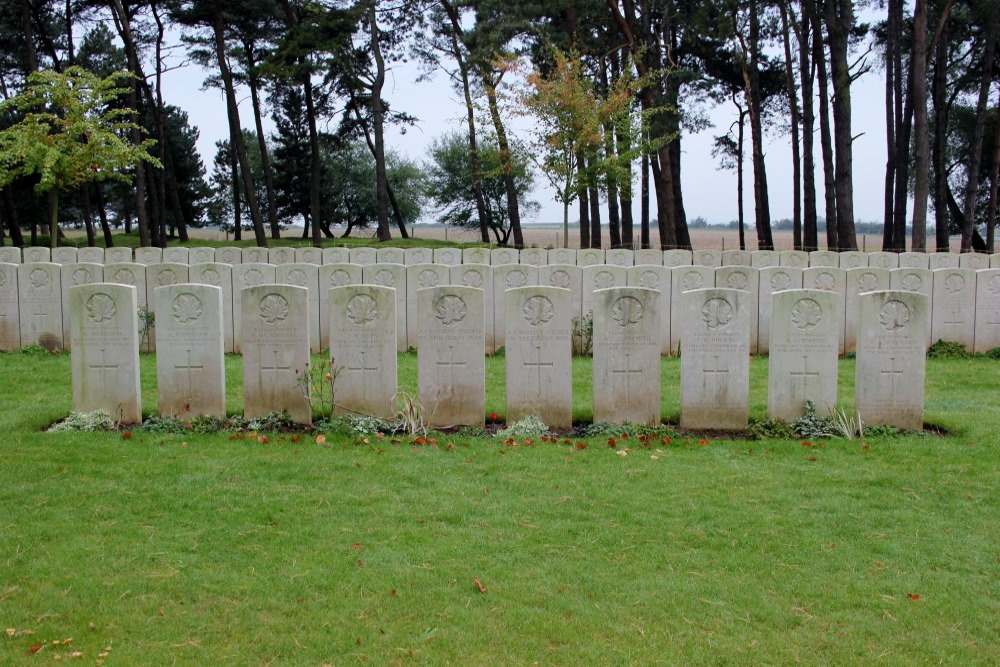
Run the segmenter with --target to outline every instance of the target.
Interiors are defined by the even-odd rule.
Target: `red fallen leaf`
[[[258,436],[257,438],[257,442],[262,444],[266,444],[269,443],[269,439],[265,436]]]
[[[706,446],[709,445],[709,440],[703,438],[698,440],[698,445],[702,446]]]
[[[43,645],[41,644],[36,644],[29,648],[27,652],[30,654],[35,654],[39,652],[43,647]]]
[[[576,442],[576,447],[578,450],[582,450],[586,448],[586,443],[581,441],[577,441],[579,442]]]
[[[361,646],[362,642],[360,637],[357,637],[355,642],[357,646]]]
[[[801,446],[809,448],[813,447],[813,445],[811,442],[807,441],[803,441],[802,443],[801,441]]]
[[[665,437],[661,438],[661,442],[666,445],[671,445],[671,439],[668,435],[668,437]]]
[[[293,435],[292,437],[291,435],[290,441],[293,443],[297,443],[301,441],[301,436],[297,435]]]
[[[357,549],[362,549],[362,544],[357,542],[352,544],[352,548]]]
[[[512,438],[508,438],[503,441],[503,444],[508,446],[512,445],[516,445],[516,441]]]
[[[920,596],[919,594],[912,593],[908,593],[907,596],[909,600],[915,602],[919,600]]]
[[[817,458],[815,457],[806,457],[806,460],[809,461],[813,462],[817,461]]]
[[[134,436],[131,432],[124,432],[121,434],[121,438],[125,440],[130,439]]]
[[[527,439],[522,442],[522,446],[531,446],[535,443],[533,439]]]
[[[490,419],[494,421],[498,420],[498,414],[494,412],[490,414]]]
[[[364,567],[364,563],[362,559],[358,559],[357,563],[359,567]]]
[[[390,592],[390,596],[397,596],[397,592],[396,589],[392,589]]]
[[[422,436],[419,436],[413,440],[413,444],[416,444],[421,445],[426,443],[427,441],[426,437]]]
[[[486,588],[484,586],[478,578],[474,578],[474,582],[480,593],[484,593],[486,592]]]
[[[615,438],[611,437],[610,439],[609,437],[607,443],[610,448],[616,448],[617,444],[617,442]]]

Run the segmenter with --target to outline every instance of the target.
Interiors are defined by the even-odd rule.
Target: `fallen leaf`
[[[919,600],[920,596],[919,594],[911,593],[910,593],[906,595],[910,601],[915,602]]]
[[[659,458],[657,455],[653,454],[651,455],[650,456],[651,460],[659,460]]]
[[[134,435],[130,432],[124,432],[120,435],[122,439],[131,439]]]
[[[360,637],[357,637],[355,642],[357,646],[361,646],[362,642]]]
[[[357,549],[362,549],[362,547],[361,543],[357,543],[357,542],[352,544],[352,548]]]
[[[321,445],[325,443],[327,439],[325,435],[321,434],[316,436],[315,441],[317,445]]]
[[[41,644],[36,644],[29,648],[27,652],[30,654],[35,654],[39,652],[43,647],[43,645]]]
[[[390,592],[390,596],[397,596],[397,592],[396,589],[392,589]]]
[[[616,450],[616,454],[620,456],[624,457],[628,455],[628,451],[623,449],[624,450]]]
[[[480,593],[484,593],[486,592],[486,588],[484,586],[478,578],[474,578],[474,582]]]
[[[262,435],[257,437],[257,442],[263,444],[265,444],[269,443],[269,439],[265,436]],[[185,444],[186,446],[186,443],[182,443]]]

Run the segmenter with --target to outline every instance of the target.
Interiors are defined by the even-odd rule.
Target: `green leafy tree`
[[[25,114],[19,121],[0,132],[0,188],[23,176],[34,175],[39,178],[34,190],[40,193],[51,193],[50,224],[50,245],[55,248],[57,242],[59,193],[73,189],[87,183],[111,180],[130,182],[133,176],[130,170],[143,162],[160,165],[148,152],[154,141],[148,139],[138,144],[129,143],[128,133],[136,127],[128,119],[131,109],[108,106],[129,91],[123,84],[128,75],[121,72],[102,79],[76,66],[62,72],[44,71],[32,74],[24,91],[0,104],[0,114],[13,110]]]

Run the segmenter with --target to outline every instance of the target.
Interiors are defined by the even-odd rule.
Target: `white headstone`
[[[21,264],[21,250],[17,247],[0,247],[0,263],[11,264]]]
[[[671,271],[668,267],[651,265],[636,265],[627,269],[627,286],[632,287],[638,287],[658,291],[660,295],[658,307],[660,314],[659,350],[661,355],[670,355],[670,334],[671,276]]]
[[[722,255],[721,251],[710,249],[702,249],[693,252],[692,263],[698,266],[707,266],[715,268],[722,265]]]
[[[101,247],[85,247],[79,249],[77,255],[77,261],[83,263],[90,263],[105,264],[105,249]]]
[[[758,268],[765,268],[773,266],[779,266],[780,262],[779,254],[775,251],[771,250],[757,250],[751,252],[751,266]]]
[[[844,353],[848,354],[855,351],[857,338],[858,312],[859,295],[867,292],[888,290],[890,286],[890,278],[889,271],[884,269],[875,269],[868,267],[847,269],[845,275],[846,289],[844,347]]]
[[[396,310],[396,290],[386,287],[356,284],[347,286],[331,288],[328,295],[330,316],[328,344],[336,378],[334,386],[335,414],[363,414],[391,420],[395,414],[395,397],[397,389]]]
[[[485,422],[485,335],[484,292],[474,288],[455,286],[444,286],[417,291],[418,343],[418,387],[419,401],[425,412],[429,426],[438,427],[457,425],[483,426]]]
[[[868,267],[868,257],[866,253],[855,251],[847,251],[839,253],[840,267],[846,270],[865,267]]]
[[[681,266],[690,266],[693,262],[693,255],[692,251],[684,249],[672,249],[663,251],[663,265],[671,268]]]
[[[496,346],[494,336],[494,299],[493,270],[491,265],[483,264],[463,264],[450,267],[450,284],[480,289],[484,290],[484,311],[486,316],[485,329],[485,352],[489,354],[495,352]]]
[[[63,289],[62,300],[63,338],[67,349],[71,349],[68,289],[72,287],[103,282],[104,267],[102,264],[90,263],[71,262],[62,264],[61,271],[61,282]]]
[[[501,248],[496,248],[491,250],[490,255],[491,256],[490,261],[491,265],[515,264],[519,263],[519,253],[517,249],[503,247]]]
[[[809,267],[840,267],[840,259],[837,252],[827,250],[825,251],[817,251],[809,252]]]
[[[841,314],[840,325],[841,336],[840,353],[844,353],[846,321],[846,306],[847,292],[846,273],[843,269],[832,267],[817,267],[805,269],[802,273],[801,288],[835,292],[840,296],[841,302],[845,307]]]
[[[567,428],[572,427],[572,390],[571,293],[564,289],[540,286],[510,289],[506,295],[506,346],[505,350],[506,384],[510,390],[506,392],[506,418],[509,424],[531,415],[537,415],[548,427]]]
[[[320,322],[321,312],[320,299],[321,291],[318,276],[319,266],[312,264],[298,264],[293,262],[276,265],[275,282],[279,284],[289,284],[308,289],[309,327],[308,331],[311,351],[318,354],[323,348],[324,342],[320,335]],[[325,288],[322,293],[326,293]]]
[[[321,265],[322,263],[322,250],[313,247],[295,248],[295,262],[298,263]]]
[[[626,422],[652,424],[659,424],[661,416],[660,313],[659,309],[660,295],[657,291],[633,287],[601,289],[594,293],[593,421]]]
[[[749,295],[744,291],[725,289],[704,289],[686,292],[682,297],[680,424],[685,429],[743,430],[747,427],[749,412]]]
[[[954,268],[933,270],[932,341],[944,340],[963,344],[971,352],[974,347],[976,307],[976,272],[969,269]]]
[[[71,358],[74,411],[90,412],[100,409],[106,409],[115,420],[125,423],[138,423],[142,422],[136,289],[126,285],[98,283],[73,287],[68,292],[72,352]]]
[[[816,290],[789,290],[773,294],[772,301],[769,353],[768,417],[791,422],[802,416],[805,401],[812,401],[818,413],[825,415],[837,405],[838,356],[841,337],[839,314],[843,308],[838,294]]]
[[[628,267],[635,265],[634,251],[626,249],[610,249],[605,252],[605,263],[609,265]]]
[[[241,249],[242,263],[252,263],[263,264],[270,263],[270,258],[269,249],[265,247],[245,247]]]
[[[51,250],[51,262],[59,264],[76,263],[77,261],[78,250],[74,247],[58,247]]]
[[[433,263],[433,251],[429,248],[420,247],[418,248],[408,248],[404,250],[404,259],[406,265],[423,264],[429,264]]]
[[[549,264],[572,265],[577,265],[577,255],[576,250],[565,248],[555,248],[548,251],[547,262]]]
[[[392,247],[386,248],[378,248],[376,252],[376,259],[378,264],[396,264],[403,265],[405,260],[404,251],[402,248]]]
[[[135,262],[140,264],[147,265],[157,264],[162,262],[162,257],[163,253],[162,249],[155,247],[138,247],[134,252]]]
[[[37,344],[51,351],[58,351],[64,349],[63,338],[61,268],[58,264],[45,262],[18,264],[18,295],[22,346]]]
[[[808,252],[792,250],[788,250],[779,252],[779,265],[788,267],[804,269],[809,267],[810,256]]]
[[[663,266],[664,256],[663,251],[651,249],[641,249],[634,252],[634,263],[636,266],[641,265],[646,265]]]
[[[433,263],[449,266],[454,266],[462,263],[462,254],[460,249],[456,248],[436,248],[433,253]]]
[[[975,270],[989,269],[989,255],[977,252],[970,252],[968,253],[963,253],[959,255],[959,267]]]
[[[392,288],[395,290],[396,305],[395,309],[396,321],[397,350],[404,352],[410,347],[407,336],[407,313],[408,291],[406,266],[400,263],[380,264],[363,266],[363,283],[366,284]],[[416,340],[411,345],[416,346]]]
[[[232,279],[234,326],[234,349],[237,354],[241,353],[243,337],[242,330],[243,321],[242,316],[242,291],[247,288],[275,284],[275,265],[263,263],[242,263],[233,267]]]
[[[157,324],[157,381],[158,407],[161,415],[183,418],[211,415],[224,418],[226,414],[223,318],[223,293],[221,288],[209,285],[185,283],[157,288],[155,292],[156,310],[160,315]]]
[[[917,268],[930,269],[929,262],[930,258],[928,254],[921,252],[904,252],[899,254],[899,268]]]
[[[409,295],[406,305],[407,337],[408,344],[412,347],[418,339],[417,333],[420,326],[417,310],[417,301],[414,297],[418,290],[448,285],[450,280],[450,271],[448,266],[426,263],[424,264],[410,264],[406,266],[407,277],[406,281]]]
[[[752,266],[752,257],[750,252],[741,250],[728,250],[722,252],[722,266]]]
[[[758,350],[758,335],[759,291],[760,269],[742,265],[732,265],[716,268],[715,286],[721,288],[742,290],[748,292],[749,296],[750,350],[751,354],[756,354]]]
[[[240,264],[243,262],[242,255],[242,248],[233,246],[228,247],[221,247],[216,249],[215,258],[217,262],[232,265]]]
[[[323,248],[322,255],[322,264],[343,264],[350,263],[350,252],[348,248],[344,247]]]
[[[582,276],[580,267],[574,264],[548,264],[538,268],[538,285],[571,290],[571,319],[582,317]]]
[[[155,307],[155,288],[164,286],[189,282],[189,268],[188,264],[172,263],[159,263],[146,266],[146,303]],[[154,318],[154,325],[148,332],[148,348],[143,351],[155,350],[156,331]]]
[[[359,264],[347,264],[326,264],[319,267],[317,273],[317,281],[320,297],[318,312],[320,344],[326,345],[330,336],[329,323],[330,315],[328,297],[331,288],[363,284],[363,266]]]
[[[476,247],[472,248],[467,248],[462,251],[463,263],[480,264],[490,264],[490,252],[489,248]],[[384,261],[380,257],[380,261]]]
[[[51,252],[49,248],[37,246],[23,248],[23,263],[47,263],[51,261]]]
[[[132,262],[123,262],[119,263],[108,263],[104,265],[104,282],[135,286],[137,293],[137,301],[139,309],[148,308],[146,285],[146,266]]]
[[[959,268],[959,255],[955,253],[945,252],[935,252],[928,255],[929,261],[929,269],[934,270],[949,268]]]
[[[505,346],[506,305],[505,291],[509,289],[538,285],[538,267],[530,265],[514,264],[505,264],[499,265],[493,264],[493,281],[493,333],[495,350]],[[487,312],[488,317],[492,314]]]
[[[581,267],[582,301],[582,310],[584,314],[593,311],[593,295],[596,290],[627,286],[627,267],[599,264],[595,265],[585,265]]]
[[[540,266],[548,263],[548,251],[540,248],[525,248],[520,251],[519,256],[519,262],[522,264],[526,264],[536,266]]]
[[[975,352],[983,353],[1000,346],[1000,268],[977,271],[976,327],[975,332]]]
[[[269,263],[276,265],[280,265],[294,263],[295,259],[295,249],[288,247],[278,247],[274,248],[269,248],[268,251]]]
[[[883,291],[864,294],[859,303],[859,328],[855,380],[855,409],[865,424],[888,424],[907,430],[923,430],[923,417],[927,334],[925,327],[928,320],[924,312],[930,305],[923,295],[911,292]]]
[[[802,269],[778,266],[770,266],[759,270],[758,285],[757,324],[757,352],[761,354],[768,353],[770,341],[770,325],[772,309],[772,299],[774,294],[789,290],[801,289],[803,285]]]
[[[222,296],[222,303],[221,307],[222,319],[221,333],[223,340],[224,351],[228,353],[235,353],[234,330],[233,291],[232,275],[233,269],[232,265],[218,262],[195,263],[189,266],[189,282],[220,288]]]
[[[310,382],[306,379],[310,364],[308,289],[291,285],[263,285],[244,289],[241,294],[241,304],[244,399],[244,414],[247,419],[264,417],[273,412],[286,411],[296,423],[309,424],[312,420],[311,406],[309,398]]]
[[[200,264],[215,262],[215,249],[211,247],[198,246],[189,249],[188,262],[189,264]]]
[[[20,324],[18,294],[18,264],[0,262],[0,351],[13,351],[20,348]]]
[[[605,263],[605,252],[601,249],[587,248],[589,249],[582,249],[577,251],[577,265],[583,267]]]
[[[875,252],[869,253],[868,260],[868,265],[871,267],[892,270],[899,267],[899,254],[892,252]]]
[[[365,265],[377,263],[377,251],[375,248],[365,247],[360,248],[352,248],[350,251],[350,257],[351,263],[364,266]]]
[[[898,268],[890,271],[890,278],[889,289],[917,293],[926,296],[930,304],[933,297],[933,273],[927,268]],[[932,309],[927,309],[926,314],[928,318],[925,327],[928,334],[927,346],[931,344],[931,325],[930,318]]]
[[[990,256],[990,268],[1000,268],[1000,253],[996,253],[991,255]]]
[[[680,345],[682,329],[682,305],[681,296],[684,292],[715,287],[715,270],[712,266],[676,266],[671,272],[670,354],[676,354]]]
[[[184,247],[169,247],[163,249],[162,256],[162,262],[169,263],[188,264],[190,260],[190,252],[188,248]]]
[[[112,247],[105,249],[105,264],[116,264],[133,263],[133,252],[131,247]]]

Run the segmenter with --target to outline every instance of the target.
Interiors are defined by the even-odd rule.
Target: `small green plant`
[[[593,348],[593,316],[592,312],[588,312],[583,318],[576,317],[572,319],[572,336],[573,354],[577,356],[588,356],[592,354]]]
[[[501,438],[537,437],[548,433],[548,427],[537,415],[528,415],[522,419],[511,423],[507,428],[497,431],[496,437]]]
[[[186,431],[185,423],[175,417],[155,415],[152,415],[145,419],[141,426],[136,430],[153,433],[168,433],[179,434]]]
[[[311,409],[314,413],[319,412],[321,419],[328,420],[333,419],[333,411],[336,404],[335,400],[336,382],[339,375],[344,368],[336,365],[334,358],[329,358],[328,367],[324,369],[320,364],[314,367],[311,363],[299,378],[297,382],[304,396],[309,400]]]
[[[752,419],[748,427],[748,435],[750,439],[755,440],[780,439],[788,439],[794,436],[795,432],[791,426],[785,422],[779,419],[769,418],[763,419]]]
[[[881,437],[898,437],[900,434],[900,430],[894,426],[886,424],[877,424],[875,425],[869,425],[865,427],[865,436],[870,438]]]
[[[137,309],[139,326],[138,331],[140,339],[140,350],[146,353],[150,353],[150,336],[152,331],[155,327],[155,312],[145,306],[141,306]]]
[[[37,344],[31,344],[22,347],[11,353],[23,356],[34,357],[48,356],[54,353]]]
[[[383,420],[373,416],[363,415],[345,415],[336,421],[343,421],[351,432],[362,435],[371,435],[377,433],[383,433],[387,434],[392,432],[392,425]]]
[[[927,352],[927,357],[933,359],[967,359],[973,356],[966,348],[964,344],[951,341],[938,340],[930,346]]]
[[[246,429],[256,432],[264,431],[269,432],[283,431],[295,428],[295,424],[288,412],[283,410],[280,412],[272,412],[263,417],[250,420],[246,425]]]
[[[835,433],[835,427],[832,419],[827,417],[823,417],[817,414],[815,405],[813,401],[807,400],[804,405],[804,414],[796,420],[792,422],[791,427],[796,434],[800,437],[813,439],[833,437]]]
[[[461,426],[454,434],[456,438],[479,439],[490,437],[489,431],[483,428],[472,426]]]
[[[110,413],[104,408],[90,412],[71,412],[67,418],[51,426],[47,432],[59,432],[82,431],[90,432],[101,431],[114,431],[117,426]]]
[[[990,349],[986,351],[983,355],[987,358],[995,360],[1000,360],[1000,347],[996,347]]]

